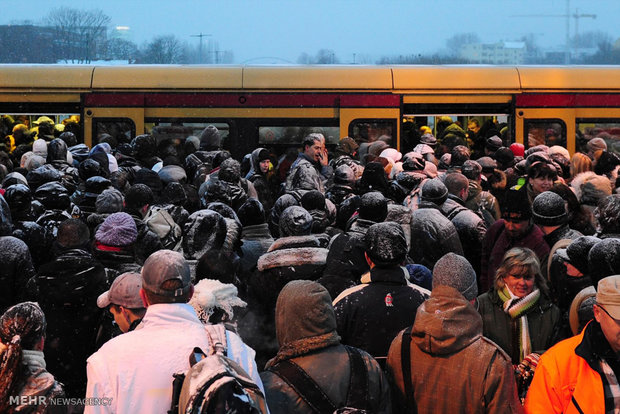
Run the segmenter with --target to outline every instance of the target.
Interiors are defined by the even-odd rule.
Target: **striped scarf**
[[[499,296],[503,303],[503,309],[505,313],[509,314],[512,319],[516,319],[519,318],[519,361],[522,361],[525,356],[529,355],[532,351],[526,312],[536,305],[540,297],[540,293],[539,289],[535,289],[529,294],[521,298],[515,296],[506,285],[505,287],[498,292]]]
[[[606,378],[606,381],[603,381],[604,385],[605,407],[613,407],[609,410],[605,412],[608,414],[616,414],[620,413],[620,387],[618,383],[618,380],[615,375],[613,370],[605,360],[601,358],[600,363],[600,367]]]

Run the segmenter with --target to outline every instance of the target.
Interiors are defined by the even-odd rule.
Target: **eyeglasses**
[[[613,320],[618,324],[620,324],[620,319],[617,319],[610,315],[608,311],[602,306],[600,304],[596,303],[596,306],[602,310]]]

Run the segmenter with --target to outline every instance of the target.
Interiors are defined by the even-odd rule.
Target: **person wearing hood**
[[[342,407],[348,407],[366,410],[373,413],[392,413],[388,381],[377,363],[367,352],[342,345],[336,329],[336,319],[328,292],[317,282],[298,280],[288,283],[282,290],[278,298],[276,308],[276,333],[280,347],[276,356],[268,362],[266,371],[261,373],[269,409],[272,414],[297,413],[308,414],[317,412],[313,405],[318,403],[305,393],[306,388],[297,389],[291,385],[290,377],[286,373],[286,368],[292,366],[301,374],[307,376],[325,395],[330,412]],[[359,365],[352,365],[355,360]],[[324,409],[319,412],[328,412]]]
[[[188,263],[193,280],[195,280],[196,264],[198,261],[207,251],[212,250],[220,251],[223,247],[227,233],[227,225],[224,217],[214,210],[203,209],[192,213],[184,224],[182,244],[184,258]]]
[[[251,167],[245,178],[254,186],[258,199],[261,203],[266,211],[270,211],[276,199],[276,195],[278,191],[278,184],[273,165],[271,161],[270,153],[264,148],[257,148],[251,153],[250,160]]]
[[[329,164],[335,172],[340,166],[348,166],[353,172],[355,180],[360,178],[363,172],[363,167],[359,161],[359,156],[358,151],[360,147],[356,141],[349,137],[342,137],[335,149],[335,157],[329,163]]]
[[[65,141],[59,138],[56,138],[49,143],[47,149],[47,155],[46,159],[47,163],[51,165],[63,174],[62,181],[63,185],[67,188],[68,192],[71,194],[76,190],[79,179],[78,170],[71,165],[68,161],[68,155],[70,154],[67,148]]]
[[[266,253],[274,240],[269,231],[265,216],[265,211],[259,200],[249,198],[239,209],[237,213],[242,226],[241,239],[240,272],[240,276],[250,275],[256,268],[259,257]]]
[[[97,296],[108,289],[108,274],[104,268],[92,255],[89,248],[90,236],[88,228],[80,219],[69,219],[60,224],[55,245],[55,257],[40,267],[37,276],[38,289],[46,294],[40,295],[39,302],[48,319],[47,339],[45,351],[49,368],[65,386],[67,395],[74,397],[82,397],[85,392],[86,377],[85,372],[87,357],[95,351],[95,340],[102,313],[96,306]]]
[[[336,168],[334,174],[332,183],[327,187],[326,198],[330,200],[338,208],[342,202],[355,195],[354,190],[356,183],[355,173],[351,167],[343,164]]]
[[[462,255],[463,249],[458,233],[453,223],[442,214],[439,205],[443,204],[448,196],[448,190],[439,178],[425,181],[422,187],[420,202],[417,209],[412,213],[411,228],[411,238],[409,254],[415,263],[424,265],[431,270],[440,258],[447,253],[451,252]]]
[[[300,198],[306,191],[315,190],[325,193],[325,182],[330,178],[333,173],[332,169],[328,164],[327,150],[325,147],[325,139],[323,135],[319,133],[312,133],[304,138],[303,145],[303,152],[298,155],[298,157],[291,166],[287,177],[285,190],[290,193],[295,191]]]
[[[428,296],[428,291],[408,282],[408,272],[403,266],[407,256],[407,242],[402,226],[393,222],[376,223],[369,228],[364,237],[366,248],[365,256],[371,271],[362,277],[360,285],[345,290],[333,301],[338,332],[342,338],[342,343],[360,348],[371,354],[384,368],[391,341],[399,331],[413,323],[416,310]]]
[[[500,347],[483,336],[481,318],[472,305],[478,293],[475,272],[466,259],[453,253],[448,253],[437,262],[433,270],[431,296],[418,308],[414,325],[403,330],[393,339],[388,355],[387,368],[393,384],[393,407],[396,412],[437,413],[517,413],[522,412],[510,358]]]
[[[65,220],[80,216],[79,208],[72,204],[68,193],[66,189],[60,182],[52,181],[39,186],[34,193],[35,200],[46,210],[37,218],[36,223],[42,226],[54,238],[56,237],[58,228],[61,222]]]

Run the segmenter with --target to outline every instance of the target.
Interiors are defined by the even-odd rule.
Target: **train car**
[[[110,66],[0,65],[0,112],[3,116],[5,130],[9,121],[25,123],[34,128],[41,115],[53,119],[59,131],[69,123],[82,142],[92,147],[102,134],[109,134],[121,141],[128,141],[139,134],[150,133],[160,142],[168,140],[178,143],[193,135],[197,136],[207,125],[214,124],[222,132],[225,147],[238,158],[258,146],[269,146],[279,150],[298,145],[308,131],[321,131],[332,145],[345,135],[368,142],[383,137],[399,148],[408,149],[420,126],[426,125],[439,134],[442,121],[458,121],[465,129],[472,123],[497,129],[506,144],[520,142],[529,147],[540,144],[565,146],[571,153],[582,149],[588,138],[602,136],[611,150],[620,151],[620,67],[452,66],[169,66],[148,65]]]

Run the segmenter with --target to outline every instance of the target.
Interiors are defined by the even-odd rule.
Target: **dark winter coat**
[[[54,260],[43,265],[38,271],[37,282],[40,291],[45,293],[39,297],[39,303],[46,316],[47,322],[47,332],[45,353],[48,367],[65,386],[67,395],[81,397],[85,394],[86,372],[86,358],[95,351],[95,340],[100,321],[105,310],[98,308],[96,304],[97,297],[109,288],[108,277],[104,268],[89,252],[81,249],[63,249]]]
[[[245,178],[254,186],[258,199],[266,212],[270,211],[277,197],[279,186],[274,172],[268,172],[267,174],[263,174],[260,169],[260,160],[258,160],[259,154],[264,148],[256,148],[251,154],[250,160],[251,164],[251,168]]]
[[[325,193],[325,181],[331,174],[331,167],[328,166],[324,167],[316,163],[304,154],[300,153],[296,161],[292,164],[287,177],[286,184],[286,192],[296,192],[302,195],[307,191],[316,190]]]
[[[411,241],[409,254],[415,263],[424,265],[431,270],[437,261],[445,254],[451,252],[456,254],[463,255],[463,249],[456,229],[452,222],[443,215],[437,205],[431,202],[421,201],[417,209],[412,213],[411,230]]]
[[[491,340],[499,346],[511,357],[513,364],[520,364],[519,355],[518,319],[512,319],[503,309],[503,303],[495,289],[478,297],[478,311],[482,317],[483,323],[483,335]],[[526,312],[532,352],[541,354],[563,338],[560,310],[542,293],[537,304]]]
[[[35,278],[35,272],[30,253],[26,244],[21,240],[11,236],[0,237],[0,293],[0,312],[4,312],[9,307],[18,303],[26,301],[36,301],[37,295],[37,290]]]
[[[458,233],[461,244],[463,248],[464,257],[470,262],[478,276],[480,273],[480,267],[482,243],[484,239],[487,229],[486,225],[482,218],[471,210],[464,206],[464,202],[457,197],[449,195],[447,200],[440,207],[441,211],[453,224]]]
[[[368,281],[344,291],[333,301],[337,324],[337,330],[342,339],[342,343],[360,348],[370,353],[373,357],[382,359],[384,364],[391,343],[394,338],[402,329],[413,324],[416,312],[418,308],[426,298],[420,290],[408,284],[407,279],[408,274],[405,268],[397,266],[383,268],[375,267],[371,269]]]
[[[324,276],[338,276],[358,283],[361,276],[369,270],[369,266],[366,260],[365,255],[366,245],[364,241],[364,237],[369,227],[376,223],[372,221],[357,218],[351,225],[348,231],[334,237],[331,241],[329,247],[329,252],[327,256]]]
[[[410,341],[410,369],[416,413],[510,413],[521,412],[512,366],[509,356],[497,345],[483,336],[482,320],[472,305],[456,290],[447,286],[438,286],[432,291],[431,296],[418,310],[410,336],[404,339]],[[395,338],[390,347],[388,358],[388,370],[393,380],[395,396],[392,400],[395,412],[403,413],[412,411],[407,409],[402,364],[402,346],[403,336],[401,331]],[[466,380],[462,377],[466,372]]]
[[[505,231],[505,223],[503,219],[500,219],[489,228],[483,242],[479,291],[485,292],[493,286],[496,272],[502,260],[505,253],[513,247],[526,247],[534,251],[541,262],[549,253],[549,247],[544,240],[542,231],[536,226],[532,224],[529,230],[521,238],[515,239],[511,239]]]
[[[241,239],[242,244],[241,249],[240,263],[241,267],[241,275],[248,275],[255,271],[259,257],[266,253],[274,240],[270,233],[267,223],[257,224],[258,225],[245,226],[242,228]]]
[[[93,257],[107,269],[113,271],[114,276],[110,276],[110,282],[119,275],[126,272],[136,271],[140,272],[140,264],[137,263],[134,246],[120,247],[103,246],[95,244],[93,248]]]

